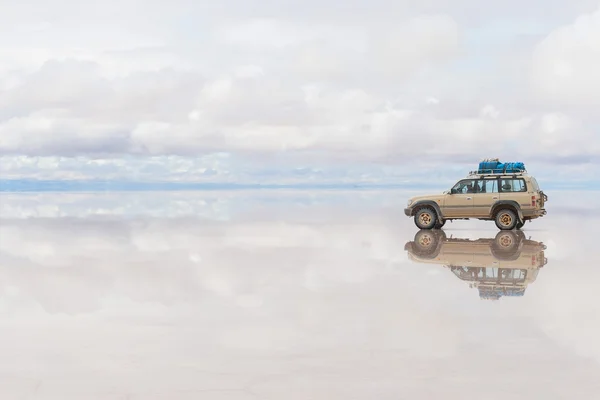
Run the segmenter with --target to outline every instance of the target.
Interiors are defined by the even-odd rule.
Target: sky
[[[506,1],[481,7],[473,0],[442,1],[368,0],[269,0],[173,1],[109,0],[102,2],[24,0],[19,2],[0,0],[0,179],[85,180],[254,183],[335,182],[415,183],[427,180],[448,181],[464,175],[484,157],[498,157],[505,161],[522,161],[540,181],[599,182],[596,171],[600,163],[600,7],[599,0]]]

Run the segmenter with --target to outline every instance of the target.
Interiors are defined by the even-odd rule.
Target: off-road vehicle
[[[413,197],[409,199],[405,212],[406,216],[413,217],[417,227],[421,229],[439,229],[449,220],[469,219],[490,220],[495,221],[497,227],[502,230],[521,229],[526,222],[546,215],[545,204],[549,198],[540,188],[535,178],[527,173],[522,163],[514,163],[502,164],[495,159],[481,162],[478,170],[470,172],[465,179],[461,179],[449,190],[437,195],[430,195]],[[491,163],[494,168],[487,168]]]
[[[421,230],[416,233],[414,240],[407,243],[404,248],[410,260],[418,263],[443,265],[463,281],[468,282],[471,288],[478,288],[480,299],[487,299],[496,300],[503,296],[523,296],[527,287],[535,281],[541,268],[549,262],[545,256],[546,245],[541,242],[527,239],[522,231],[501,231],[493,238],[480,238],[475,240],[460,238],[448,238],[443,230]]]

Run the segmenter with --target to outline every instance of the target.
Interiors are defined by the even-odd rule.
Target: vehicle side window
[[[471,193],[476,193],[477,186],[475,180],[461,180],[452,188],[451,192],[454,193],[462,194]]]
[[[524,192],[526,191],[526,187],[525,183],[523,179],[502,179],[501,182],[501,186],[502,192]]]
[[[481,193],[498,193],[498,180],[496,179],[489,179],[481,181],[481,187],[482,185]]]

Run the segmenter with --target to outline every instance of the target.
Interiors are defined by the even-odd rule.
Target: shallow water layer
[[[493,222],[455,221],[439,232],[420,232],[402,211],[410,192],[325,192],[241,191],[237,192],[29,194],[0,194],[0,375],[0,398],[13,399],[457,399],[596,399],[600,386],[600,301],[596,292],[600,274],[595,255],[600,211],[596,193],[550,193],[547,216],[524,227],[522,233],[499,234]]]

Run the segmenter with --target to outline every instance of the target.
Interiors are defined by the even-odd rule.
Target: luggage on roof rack
[[[497,159],[485,159],[479,163],[477,173],[482,174],[492,174],[513,173],[526,172],[525,166],[523,162],[514,162],[502,163]]]

